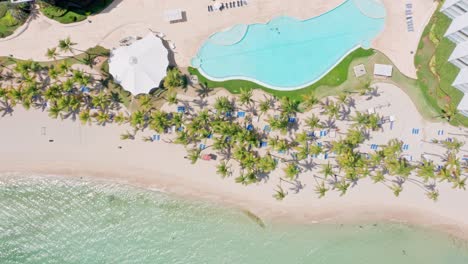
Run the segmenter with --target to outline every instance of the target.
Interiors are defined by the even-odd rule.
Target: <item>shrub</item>
[[[0,18],[2,18],[7,14],[5,13],[9,10],[8,9],[7,3],[0,3]]]

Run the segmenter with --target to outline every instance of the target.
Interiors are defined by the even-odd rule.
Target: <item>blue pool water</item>
[[[336,8],[320,16],[302,21],[289,17],[279,17],[266,24],[238,25],[225,31],[216,33],[209,38],[200,49],[197,55],[192,61],[192,65],[197,68],[208,78],[214,80],[244,79],[253,81],[278,90],[291,90],[301,88],[316,81],[328,72],[347,54],[358,47],[369,48],[370,42],[383,30],[385,18],[385,9],[379,0],[348,0]]]

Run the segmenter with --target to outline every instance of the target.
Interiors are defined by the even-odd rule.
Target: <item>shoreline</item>
[[[300,215],[300,210],[283,211],[279,208],[272,208],[268,210],[261,210],[262,204],[247,206],[239,197],[227,196],[220,194],[198,192],[185,186],[177,186],[163,185],[154,181],[148,186],[146,181],[140,178],[131,180],[131,174],[126,175],[121,173],[118,177],[102,174],[97,172],[92,175],[90,171],[76,171],[72,173],[66,171],[50,173],[44,171],[38,172],[30,170],[19,171],[6,171],[0,168],[0,178],[11,177],[18,177],[13,174],[21,174],[20,178],[38,178],[50,180],[55,179],[90,183],[95,184],[111,183],[138,190],[162,193],[179,200],[194,201],[208,203],[229,210],[236,210],[246,215],[254,224],[258,224],[249,214],[268,224],[316,225],[316,224],[333,225],[349,224],[354,225],[395,224],[399,224],[437,232],[462,241],[468,244],[468,225],[455,222],[433,212],[415,211],[415,208],[398,208],[373,206],[356,206],[345,208],[339,208],[323,209],[319,212]],[[345,203],[346,197],[341,197]],[[113,175],[117,172],[109,173]]]

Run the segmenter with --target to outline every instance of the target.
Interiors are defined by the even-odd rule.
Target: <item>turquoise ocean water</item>
[[[274,88],[284,90],[294,89],[315,81],[329,70],[349,52],[358,46],[369,47],[372,40],[382,31],[385,21],[385,7],[377,0],[349,0],[338,7],[320,16],[303,21],[288,17],[278,17],[265,24],[239,25],[213,35],[205,42],[192,62],[193,66],[199,68],[203,74],[212,79],[234,79],[238,78],[256,81]]]
[[[468,245],[463,241],[438,233],[398,224],[373,223],[358,225],[343,224],[327,225],[312,225],[274,224],[267,221],[264,229],[240,211],[205,203],[182,200],[157,192],[139,189],[123,185],[38,177],[21,177],[17,176],[0,176],[0,263],[87,263],[188,263],[192,264],[205,263],[274,263],[381,264],[464,264],[468,263]]]

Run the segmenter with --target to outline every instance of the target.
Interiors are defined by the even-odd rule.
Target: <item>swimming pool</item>
[[[325,75],[348,54],[359,47],[369,48],[371,41],[383,30],[385,19],[385,9],[379,0],[348,0],[336,8],[317,17],[302,21],[289,17],[278,17],[266,24],[238,25],[213,35],[201,47],[196,57],[192,59],[192,65],[208,78],[217,81],[237,79],[249,80],[277,90],[292,90],[302,88],[315,82]]]

